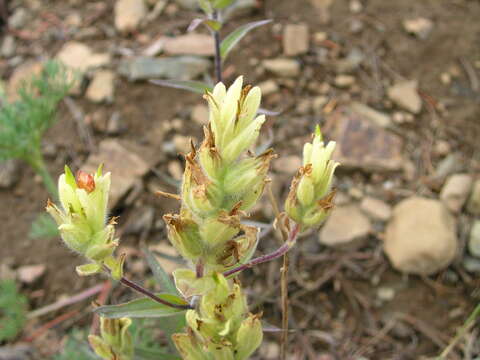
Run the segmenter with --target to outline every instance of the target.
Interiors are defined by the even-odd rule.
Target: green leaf
[[[199,5],[202,10],[208,15],[212,13],[213,12],[212,5],[210,0],[199,0]]]
[[[233,0],[216,0],[213,5],[214,8],[217,9],[222,9],[232,4],[233,2]]]
[[[193,20],[192,21],[187,30],[189,32],[193,31],[199,26],[203,24],[203,25],[207,26],[210,30],[215,31],[219,31],[222,27],[222,23],[216,20],[205,18],[197,18]]]
[[[269,23],[273,20],[263,20],[261,21],[253,22],[245,24],[246,25],[241,26],[228,35],[221,43],[220,48],[221,56],[222,60],[225,60],[229,53],[235,46],[247,33],[256,28]]]
[[[207,91],[212,91],[213,87],[205,83],[196,81],[172,80],[150,80],[150,82],[157,85],[169,87],[179,89],[186,90],[197,93],[203,94]]]
[[[169,293],[169,294],[180,295],[169,275],[165,271],[154,255],[147,249],[143,249],[146,256],[147,262],[153,274],[156,281],[160,286],[163,291]]]
[[[57,225],[50,215],[46,214],[47,213],[42,213],[37,216],[33,222],[29,233],[29,237],[33,239],[45,239],[59,237],[60,235]]]
[[[142,360],[160,360],[158,359],[167,360],[181,360],[181,357],[161,351],[153,349],[143,348],[139,347],[135,347],[135,359]]]
[[[121,304],[117,305],[100,306],[94,310],[94,312],[104,317],[111,318],[120,318],[124,317],[137,318],[150,317],[148,318],[168,317],[185,311],[186,310],[177,309],[154,301],[154,300],[145,297]],[[155,294],[160,298],[175,304],[184,305],[188,305],[183,299],[178,296],[170,294]]]

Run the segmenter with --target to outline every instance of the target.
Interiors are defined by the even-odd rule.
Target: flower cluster
[[[303,165],[299,170],[292,183],[285,205],[286,211],[290,218],[302,226],[303,229],[320,225],[328,215],[333,207],[333,199],[335,192],[331,190],[334,172],[339,163],[330,159],[335,148],[335,142],[330,141],[325,148],[319,126],[317,126],[312,143],[305,143],[303,151]]]
[[[213,274],[211,280],[214,286],[204,294],[200,301],[199,310],[189,310],[185,316],[190,330],[184,334],[175,334],[173,339],[184,359],[206,360],[211,359],[230,359],[243,360],[248,358],[262,342],[263,333],[260,320],[258,315],[249,314],[245,298],[238,283],[233,283],[232,287],[222,275]]]
[[[63,241],[69,248],[89,259],[91,263],[79,266],[76,269],[78,274],[84,276],[100,272],[104,266],[110,270],[114,279],[121,279],[123,271],[123,255],[118,259],[114,258],[113,253],[119,242],[114,237],[114,220],[107,221],[107,210],[110,185],[110,173],[102,175],[102,165],[98,169],[96,174],[92,175],[79,171],[76,179],[67,165],[64,173],[60,177],[58,183],[58,189],[61,208],[49,201],[46,210],[56,221]]]
[[[90,335],[88,339],[96,354],[102,358],[108,360],[131,360],[133,356],[134,350],[131,334],[127,331],[132,321],[128,318],[113,319],[101,318],[100,323],[100,337],[95,335]]]

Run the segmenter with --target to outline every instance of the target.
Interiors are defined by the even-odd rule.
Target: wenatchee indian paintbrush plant
[[[67,166],[59,181],[60,208],[49,202],[47,210],[57,222],[63,239],[68,247],[86,257],[91,263],[76,268],[79,275],[89,275],[106,270],[115,279],[150,297],[142,299],[144,307],[171,308],[170,316],[186,310],[185,315],[187,326],[186,333],[173,334],[173,341],[184,359],[200,360],[221,359],[246,359],[261,345],[262,335],[261,315],[249,313],[245,295],[236,276],[241,270],[283,255],[295,244],[298,232],[320,224],[331,210],[333,194],[331,187],[334,170],[339,164],[330,159],[336,143],[330,142],[325,148],[318,126],[312,142],[305,145],[303,165],[293,180],[290,193],[285,204],[286,212],[292,221],[285,223],[290,234],[285,244],[276,252],[251,260],[258,241],[258,228],[243,224],[243,220],[262,194],[266,182],[269,164],[274,155],[271,149],[257,156],[248,150],[255,142],[265,119],[264,115],[257,116],[262,93],[258,87],[243,86],[243,78],[239,77],[227,91],[223,83],[217,84],[212,92],[205,93],[210,111],[209,125],[204,128],[205,137],[198,151],[193,145],[190,153],[185,156],[186,164],[181,191],[179,213],[164,215],[170,241],[180,254],[192,264],[191,268],[178,269],[172,274],[181,297],[154,295],[123,277],[123,255],[116,259],[113,253],[119,242],[114,238],[114,221],[106,219],[110,173],[102,175],[102,167],[93,175],[79,171],[76,180]],[[131,340],[126,334],[130,320],[118,314],[128,314],[129,303],[110,307],[102,307],[99,312],[103,315],[101,337],[91,336],[90,341],[98,355],[105,359],[131,359],[133,355]],[[134,317],[142,305],[137,300]],[[110,329],[115,329],[115,336],[109,336]],[[179,198],[170,194],[160,193],[167,196]],[[192,305],[191,299],[199,300]]]

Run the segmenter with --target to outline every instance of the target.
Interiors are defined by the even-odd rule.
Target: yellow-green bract
[[[119,280],[122,276],[123,258],[115,259],[113,253],[118,244],[114,236],[114,221],[107,222],[107,210],[110,185],[110,173],[103,175],[101,165],[93,176],[79,171],[76,180],[70,169],[66,165],[65,173],[60,176],[58,183],[58,190],[61,208],[50,202],[47,205],[47,210],[57,223],[62,239],[69,248],[91,260],[91,263],[76,267],[79,275],[90,275],[101,271],[103,266],[109,268],[114,278]]]
[[[332,202],[335,193],[331,191],[334,172],[339,163],[335,162],[331,157],[335,148],[335,142],[330,141],[325,148],[318,125],[312,143],[305,143],[303,151],[303,165],[292,182],[291,189],[285,204],[285,208],[288,215],[305,229],[311,227],[320,225],[322,221],[326,218],[333,206]]]

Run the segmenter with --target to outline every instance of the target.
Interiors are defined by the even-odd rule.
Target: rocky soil
[[[258,147],[274,147],[280,157],[271,165],[272,191],[283,201],[292,177],[301,162],[301,148],[317,124],[321,125],[327,139],[337,141],[336,159],[342,163],[336,181],[336,207],[322,228],[303,237],[291,254],[290,284],[291,325],[291,359],[419,359],[435,356],[445,348],[480,298],[480,162],[478,140],[480,133],[480,49],[478,45],[479,2],[471,0],[438,1],[330,0],[240,0],[226,12],[228,31],[245,22],[271,18],[274,22],[249,34],[224,65],[226,83],[243,73],[247,82],[261,86],[264,96],[263,107],[280,113],[269,118]],[[174,249],[167,242],[161,215],[176,209],[176,202],[155,198],[156,190],[176,192],[183,169],[182,153],[187,151],[191,137],[198,145],[208,113],[201,95],[155,86],[149,79],[211,80],[213,40],[202,29],[186,33],[190,21],[200,15],[193,0],[149,0],[69,1],[11,0],[9,26],[0,43],[0,70],[7,98],[13,101],[22,80],[39,72],[45,59],[57,59],[77,70],[81,78],[58,112],[59,121],[48,133],[43,145],[51,173],[57,176],[66,162],[73,168],[91,171],[101,162],[113,176],[111,215],[120,216],[119,227],[123,249],[128,255],[127,272],[135,279],[147,279],[150,275],[140,249],[148,245],[169,271],[179,265]],[[0,278],[16,277],[33,310],[75,295],[106,280],[98,278],[78,279],[73,268],[82,262],[54,240],[28,238],[30,224],[42,210],[48,195],[27,165],[13,160],[0,164]],[[34,318],[18,341],[43,360],[62,346],[62,339],[71,327],[91,324],[90,303],[102,288],[103,302],[109,290],[97,286],[94,296]],[[245,272],[241,280],[249,287],[252,309],[264,311],[265,321],[274,326],[280,325],[279,264],[274,262]],[[451,359],[470,359],[480,356],[479,326],[471,328],[450,354]],[[252,220],[269,228],[274,213],[266,197],[252,215]],[[269,333],[257,359],[278,359],[278,335]],[[257,253],[272,251],[279,244],[273,231],[266,231]],[[115,287],[109,298],[115,302],[130,297],[128,291]],[[70,316],[39,333],[41,326],[70,312]]]

